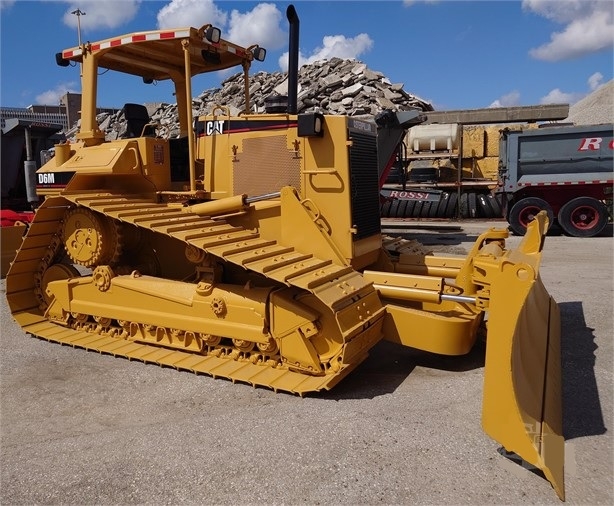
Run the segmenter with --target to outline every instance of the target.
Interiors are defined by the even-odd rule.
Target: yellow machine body
[[[81,130],[76,143],[60,146],[58,157],[39,169],[39,191],[45,196],[6,277],[7,300],[13,316],[25,331],[47,340],[297,394],[330,389],[366,358],[369,349],[382,339],[440,354],[461,355],[471,350],[482,328],[487,329],[483,424],[487,434],[543,471],[563,498],[559,329],[557,308],[538,277],[546,220],[540,214],[517,250],[505,249],[506,230],[486,230],[466,257],[408,253],[384,243],[381,231],[378,195],[378,127],[375,122],[339,116],[287,113],[251,114],[247,70],[256,52],[223,41],[207,42],[208,27],[136,34],[64,51],[62,58],[83,64],[83,104]],[[95,96],[98,70],[106,67],[150,79],[174,79],[182,133],[181,139],[164,139],[153,136],[105,141],[95,121]],[[191,118],[190,79],[194,74],[241,64],[246,76],[246,112],[232,118],[221,105],[211,115]]]

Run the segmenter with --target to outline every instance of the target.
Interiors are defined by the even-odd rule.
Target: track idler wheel
[[[44,305],[45,309],[51,301],[51,297],[47,292],[47,285],[53,281],[63,280],[80,277],[79,271],[71,265],[58,263],[50,266],[43,272],[41,279],[41,295],[44,299],[40,302]]]

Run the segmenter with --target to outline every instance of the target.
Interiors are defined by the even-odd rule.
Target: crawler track
[[[118,324],[97,325],[94,321],[71,320],[68,325],[62,326],[46,319],[42,278],[47,267],[57,261],[63,253],[59,232],[64,214],[75,205],[84,207],[120,222],[128,223],[183,242],[221,260],[259,274],[280,285],[292,286],[311,293],[332,311],[334,319],[338,319],[339,312],[374,294],[373,288],[351,267],[337,265],[329,260],[323,260],[261,237],[257,233],[234,226],[223,220],[204,217],[185,212],[179,207],[136,196],[105,194],[83,194],[49,198],[39,210],[7,276],[7,297],[13,316],[26,332],[50,341],[113,355],[251,384],[300,394],[331,388],[367,356],[367,351],[381,338],[381,326],[384,310],[381,306],[365,321],[352,330],[340,329],[344,339],[342,361],[336,371],[329,368],[324,375],[312,375],[290,369],[279,361],[264,354],[239,352],[226,345],[208,347],[196,353],[128,340]]]

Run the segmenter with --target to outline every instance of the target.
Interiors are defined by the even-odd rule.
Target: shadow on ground
[[[436,370],[454,372],[462,372],[484,367],[485,353],[485,343],[480,338],[468,355],[460,356],[449,356],[439,355],[403,346],[387,341],[380,341],[369,353],[369,357],[325,397],[335,400],[372,398],[394,392],[403,381],[418,367]]]
[[[563,432],[566,440],[587,436],[604,434],[607,430],[604,422],[595,373],[595,364],[597,347],[592,328],[586,326],[582,302],[566,302],[559,303],[562,330],[561,341],[563,408]]]

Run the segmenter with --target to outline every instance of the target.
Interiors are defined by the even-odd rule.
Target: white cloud
[[[141,0],[79,0],[67,2],[69,6],[63,17],[64,24],[72,28],[77,28],[79,23],[83,33],[100,28],[115,28],[132,20],[137,14]],[[86,14],[79,16],[71,13],[78,10]]]
[[[603,80],[603,75],[599,72],[594,72],[587,80],[588,88],[588,92],[564,92],[557,88],[553,89],[545,96],[540,99],[540,104],[551,104],[558,103],[556,104],[564,103],[573,104],[577,102],[604,85]]]
[[[157,17],[158,27],[161,29],[165,28],[194,27],[198,28],[206,23],[210,23],[221,28],[225,27],[228,17],[227,13],[218,8],[212,0],[172,0],[158,12]]]
[[[491,108],[506,107],[510,107],[519,105],[520,101],[520,93],[515,90],[507,94],[492,102],[489,106]]]
[[[234,8],[230,14],[220,8],[211,0],[172,0],[157,13],[158,28],[169,28],[190,26],[199,27],[206,23],[210,23],[222,29],[222,38],[237,44],[247,47],[253,44],[257,44],[269,50],[277,49],[284,46],[287,41],[287,36],[280,26],[282,19],[282,14],[273,3],[261,3],[257,5],[250,11],[242,13]]]
[[[0,10],[11,7],[16,1],[17,0],[0,0]]]
[[[48,90],[40,94],[35,97],[35,103],[45,105],[59,105],[60,101],[60,98],[68,92],[73,93],[80,93],[80,86],[75,82],[67,82],[65,83],[60,83],[54,88],[56,89]]]
[[[230,18],[229,29],[227,39],[233,42],[246,47],[256,43],[269,50],[278,49],[287,45],[287,35],[281,27],[282,18],[282,14],[274,4],[266,3],[260,3],[252,10],[245,13],[241,13],[236,10],[232,10]]]
[[[556,1],[548,0],[523,0],[523,9],[530,11],[560,24],[565,25],[562,31],[551,33],[550,42],[530,50],[529,54],[538,60],[557,61],[575,58],[588,54],[614,47],[614,5],[611,1],[595,0],[560,0]]]
[[[558,88],[554,88],[556,89],[551,90],[548,94],[540,99],[540,104],[571,104],[576,102],[584,96],[583,94],[579,93],[567,93],[562,91]]]
[[[274,3],[259,3],[250,11],[242,12],[234,8],[229,14],[216,6],[213,0],[172,0],[159,11],[157,16],[159,28],[190,26],[198,27],[205,23],[211,23],[221,28],[223,38],[246,47],[253,44],[258,44],[270,51],[285,47],[288,39],[285,25],[286,19]],[[346,58],[356,58],[373,47],[373,40],[365,33],[352,38],[341,35],[330,35],[323,38],[322,46],[317,48],[309,55],[299,54],[299,65],[333,57]],[[287,72],[288,56],[287,52],[279,58],[280,69]]]
[[[306,56],[301,53],[299,55],[299,67],[305,64],[309,64],[319,60],[328,59],[335,57],[346,59],[353,59],[370,50],[373,45],[373,41],[367,34],[363,33],[353,38],[348,38],[342,35],[325,36],[321,47],[316,48],[310,56]],[[288,53],[286,52],[280,57],[279,62],[282,71],[287,71],[288,63]]]
[[[600,72],[596,72],[590,76],[587,81],[589,85],[590,91],[594,91],[603,86],[603,76]]]

